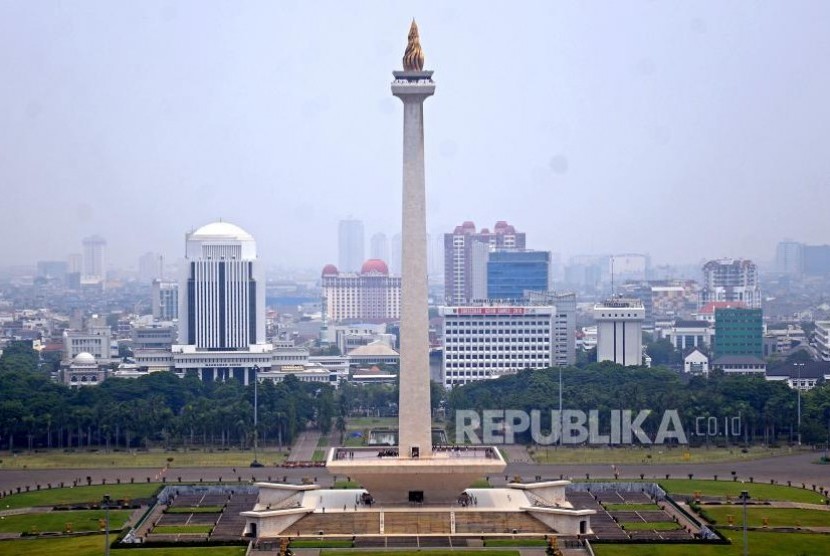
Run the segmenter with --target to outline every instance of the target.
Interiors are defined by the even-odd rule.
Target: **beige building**
[[[386,263],[377,259],[370,259],[363,264],[360,273],[341,273],[335,266],[330,264],[325,266],[322,273],[322,286],[327,318],[333,321],[356,321],[374,323],[400,320],[401,277],[390,276]]]

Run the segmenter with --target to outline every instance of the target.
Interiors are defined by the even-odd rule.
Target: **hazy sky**
[[[384,2],[52,1],[0,0],[0,205],[3,217],[0,254],[5,262],[28,263],[80,251],[81,237],[97,233],[107,237],[111,262],[134,266],[141,252],[158,251],[173,259],[183,256],[185,232],[223,216],[256,236],[261,256],[269,265],[316,267],[337,259],[337,221],[348,216],[363,219],[367,235],[399,231],[402,109],[390,93],[391,71],[399,68],[411,17],[417,17],[428,68],[434,70],[437,92],[425,105],[429,230],[444,232],[467,219],[487,227],[504,218],[528,234],[528,246],[569,255],[590,252],[649,252],[656,263],[724,256],[770,258],[776,242],[785,237],[813,243],[830,243],[830,1],[731,2]]]

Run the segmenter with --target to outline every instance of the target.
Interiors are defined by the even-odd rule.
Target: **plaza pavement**
[[[120,479],[122,483],[129,483],[131,478],[137,483],[146,483],[148,476],[152,482],[159,482],[164,478],[168,484],[176,484],[180,477],[182,482],[216,481],[248,483],[252,481],[282,481],[284,477],[290,482],[299,482],[305,477],[324,486],[331,485],[333,478],[326,469],[318,467],[289,469],[280,467],[248,468],[216,467],[194,468],[172,468],[165,469],[138,468],[56,469],[32,470],[0,469],[0,492],[27,486],[34,490],[39,483],[43,489],[49,482],[54,487],[62,481],[71,486],[74,480],[80,485],[87,485],[87,477],[91,478],[93,484],[100,484],[104,480],[111,484]],[[736,462],[657,464],[630,464],[615,467],[621,479],[639,479],[641,472],[646,478],[664,479],[667,473],[673,478],[686,478],[690,472],[697,479],[712,479],[717,473],[719,480],[730,480],[733,470],[740,481],[753,477],[756,483],[769,483],[771,478],[784,485],[789,479],[794,486],[804,482],[809,489],[814,483],[817,487],[830,488],[830,466],[815,464],[824,452],[817,451],[791,455]],[[518,474],[526,481],[533,481],[538,475],[544,479],[572,478],[585,479],[587,474],[593,479],[614,478],[614,469],[610,464],[569,465],[521,463],[511,462],[502,475],[489,477],[492,484],[501,485]]]

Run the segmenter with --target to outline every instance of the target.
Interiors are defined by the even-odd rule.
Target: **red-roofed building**
[[[379,259],[369,259],[363,263],[360,273],[351,273],[341,272],[332,264],[326,265],[322,272],[322,286],[327,318],[332,321],[344,321],[374,323],[396,321],[400,319],[400,277],[390,276],[387,264]]]
[[[734,308],[748,308],[746,304],[742,302],[720,301],[716,301],[714,302],[709,302],[703,305],[696,315],[696,319],[705,321],[714,324],[715,320],[715,309]]]
[[[444,234],[444,278],[446,302],[451,305],[460,305],[472,302],[473,300],[486,298],[486,273],[487,255],[490,249],[526,249],[526,234],[517,230],[505,221],[497,221],[492,231],[484,227],[480,232],[472,221],[466,221],[451,233]],[[474,284],[476,278],[483,286],[481,294],[476,296]]]

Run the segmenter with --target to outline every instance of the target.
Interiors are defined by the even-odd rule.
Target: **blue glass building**
[[[544,251],[522,250],[499,250],[490,252],[487,264],[487,294],[489,299],[513,300],[522,299],[526,290],[547,291],[549,287],[550,252]]]

